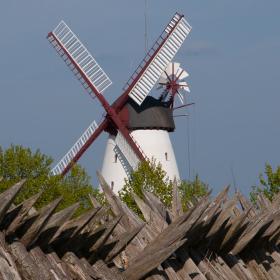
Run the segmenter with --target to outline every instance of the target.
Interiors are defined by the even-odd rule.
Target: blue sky
[[[182,1],[148,0],[148,36],[149,46],[153,43],[176,11],[183,13],[193,29],[176,58],[190,74],[189,82],[191,89],[190,101],[194,101],[196,105],[189,109],[190,118],[176,119],[177,130],[172,137],[182,178],[189,178],[187,136],[189,130],[191,179],[197,173],[217,191],[227,184],[235,184],[247,195],[251,186],[258,183],[258,174],[263,171],[265,162],[270,162],[274,167],[279,165],[279,148],[280,132],[279,128],[280,76],[280,38],[279,34],[280,20],[280,2],[275,0],[202,1],[198,0]],[[114,83],[105,93],[110,103],[121,93],[121,89],[144,55],[144,1],[127,0],[79,1],[69,0],[53,1],[38,1],[33,0],[19,1],[10,0],[1,2],[0,17],[0,59],[1,63],[0,74],[0,146],[7,147],[12,143],[37,148],[57,160],[67,151],[93,119],[100,120],[102,112],[99,104],[88,96],[48,43],[45,36],[63,18],[86,45]],[[103,134],[88,151],[80,162],[87,170],[96,184],[95,171],[100,169],[107,135]]]

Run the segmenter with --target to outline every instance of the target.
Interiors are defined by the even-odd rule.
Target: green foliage
[[[133,192],[141,198],[143,198],[142,187],[146,190],[153,193],[160,198],[162,202],[166,205],[170,205],[172,196],[172,185],[168,178],[165,178],[166,174],[162,168],[159,162],[157,165],[154,159],[150,162],[141,162],[138,167],[138,169],[132,172],[130,180],[126,179],[124,187],[119,191],[119,195],[122,200],[137,214],[142,215],[136,204],[132,196]]]
[[[0,176],[4,178],[0,185],[0,190],[1,192],[5,190],[12,185],[24,178],[28,178],[28,180],[25,187],[18,197],[18,201],[21,201],[29,195],[32,195],[38,192],[48,181],[48,175],[50,170],[50,166],[52,162],[51,158],[45,155],[41,154],[39,150],[34,153],[28,148],[24,148],[21,146],[17,146],[11,145],[8,149],[4,151],[0,148]]]
[[[194,197],[198,198],[203,196],[206,195],[209,190],[209,189],[208,185],[201,181],[198,175],[196,175],[194,181],[185,181],[183,180],[180,185],[179,188],[180,193],[183,207],[184,210],[187,210],[187,203],[192,201]]]
[[[141,198],[143,197],[142,189],[146,190],[156,195],[167,207],[171,207],[172,197],[172,181],[166,176],[166,172],[162,168],[161,164],[157,163],[153,160],[150,162],[144,162],[140,163],[138,169],[132,172],[130,180],[126,180],[123,188],[119,191],[119,195],[122,200],[136,213],[141,217],[141,213],[134,200],[132,194],[133,192]],[[194,196],[198,197],[203,195],[208,191],[208,186],[200,180],[197,175],[193,182],[186,181],[182,181],[179,187],[179,189],[182,200],[184,207],[188,201],[191,201]]]
[[[268,199],[272,200],[274,196],[274,195],[278,193],[280,189],[280,166],[277,167],[275,171],[273,171],[273,169],[271,165],[267,163],[265,166],[265,176],[262,174],[259,175],[259,179],[260,185],[258,186],[254,186],[252,187],[252,191],[250,194],[250,198],[253,203],[256,201],[256,196],[257,198],[258,193],[263,193]]]
[[[89,198],[89,193],[98,198],[99,200],[102,196],[99,191],[93,188],[90,183],[90,178],[86,173],[84,169],[78,165],[74,166],[69,174],[62,179],[60,176],[49,176],[52,160],[51,158],[43,154],[38,150],[33,153],[31,149],[16,145],[12,145],[4,151],[0,146],[0,177],[4,177],[0,184],[0,192],[2,192],[23,178],[27,180],[22,190],[18,195],[15,201],[16,204],[18,204],[35,194],[41,191],[42,195],[38,201],[36,207],[40,208],[46,205],[55,199],[61,196],[63,197],[63,201],[59,205],[58,210],[63,209],[77,202],[80,202],[80,206],[76,214],[80,214],[92,207]]]

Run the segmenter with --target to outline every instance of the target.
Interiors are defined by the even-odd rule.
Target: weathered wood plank
[[[26,181],[27,180],[22,180],[18,183],[17,183],[2,193],[0,195],[0,223],[1,223],[6,213],[12,204],[16,196],[23,186]]]
[[[143,228],[143,226],[139,226],[141,227],[136,228],[130,232],[126,232],[119,236],[117,239],[113,240],[112,240],[105,245],[110,246],[110,244],[114,244],[116,241],[116,243],[113,248],[108,254],[105,259],[105,262],[109,262],[119,254],[123,251],[123,250],[135,237]]]
[[[222,258],[223,257],[218,256],[217,255],[213,261],[217,263],[219,266],[221,271],[223,271],[223,275],[226,275],[228,279],[233,280],[240,280],[234,272],[235,271],[233,271],[229,268],[227,264]]]
[[[142,199],[135,194],[133,194],[133,196],[134,200],[142,213],[145,219],[150,225],[150,226],[158,232],[162,232],[162,230],[166,228],[168,225],[165,219],[157,212],[153,211],[149,205],[145,203]]]
[[[107,266],[102,260],[99,260],[91,266],[94,268],[97,272],[98,270],[98,276],[103,280],[125,280],[125,279],[122,274],[124,273],[119,273],[118,271],[114,271],[114,272],[110,269]]]
[[[176,219],[183,214],[183,210],[180,196],[178,186],[177,181],[175,178],[173,182],[172,199],[172,212],[174,219]]]
[[[26,246],[29,247],[36,242],[39,235],[44,228],[47,223],[62,199],[61,197],[55,200],[51,203],[43,208],[39,211],[39,216],[31,226],[25,233],[21,238],[21,242]]]
[[[98,172],[97,171],[97,176],[99,180],[100,184],[101,187],[105,195],[106,199],[111,207],[112,211],[115,215],[115,216],[122,215],[123,215],[122,224],[126,229],[131,229],[142,225],[144,223],[139,218],[132,210],[128,208],[128,206],[123,203],[118,196],[114,193],[105,180],[102,175]]]
[[[231,254],[226,254],[222,256],[224,257],[223,258],[227,263],[231,269],[237,276],[241,280],[254,280],[254,278],[250,271],[250,270],[247,269],[247,267],[243,261],[237,256],[235,256]]]
[[[243,211],[250,209],[252,209],[249,212],[248,216],[251,218],[255,217],[257,215],[257,211],[256,210],[253,206],[241,193],[241,192],[238,191],[237,193],[239,202]]]
[[[251,253],[246,253],[247,257],[247,261],[246,262],[247,266],[250,270],[253,275],[254,275],[255,279],[272,280],[273,280],[270,276],[265,270],[262,266],[262,265],[257,262],[256,260],[253,252],[249,252]]]
[[[24,245],[20,242],[15,242],[10,245],[10,251],[12,254],[14,258],[21,275],[22,278],[26,280],[31,280],[36,279],[47,280],[48,278],[41,274],[41,273],[34,261],[27,251]]]
[[[39,236],[37,242],[36,240],[36,244],[40,244],[40,246],[45,248],[48,245],[55,234],[73,215],[76,210],[78,209],[80,203],[76,203],[71,206],[60,211],[52,215],[42,231]]]
[[[63,260],[68,266],[72,273],[74,277],[74,279],[86,280],[90,280],[94,279],[88,272],[85,268],[84,266],[78,258],[71,252],[67,252],[63,258],[62,258]]]
[[[192,259],[187,251],[187,250],[188,249],[183,247],[178,250],[177,250],[176,254],[181,262],[182,264],[181,268],[178,270],[178,274],[180,274],[183,279],[203,280],[207,280],[207,279],[204,275],[199,269]]]
[[[209,204],[205,203],[208,198],[206,198],[189,213],[185,217],[178,219],[167,227],[163,232],[159,234],[157,238],[150,244],[140,253],[138,254],[137,258],[133,259],[130,264],[128,268],[129,274],[132,277],[130,274],[134,267],[136,266],[138,270],[138,265],[142,264],[143,260],[147,258],[147,256],[153,256],[162,250],[162,248],[168,248],[174,244],[184,244],[182,243],[178,243],[185,235],[188,230],[192,227],[196,220],[200,218],[201,214],[206,210]],[[161,261],[160,263],[157,263],[155,259],[150,265],[145,264],[146,268],[141,272],[146,274],[156,267],[152,265],[158,265],[163,262],[164,258],[163,252],[159,257]],[[166,260],[169,255],[169,250],[165,251],[166,255]]]
[[[224,206],[223,210],[222,211],[213,225],[206,236],[207,237],[215,236],[224,223],[232,216],[232,211],[235,206],[237,202],[237,197],[235,196],[234,198],[228,201],[227,202]]]
[[[185,243],[185,240],[181,240],[165,248],[162,248],[152,254],[148,254],[143,258],[139,259],[129,266],[128,267],[122,274],[123,277],[128,280],[139,280],[162,263],[165,260],[174,252]]]
[[[58,272],[57,274],[56,272],[51,265],[49,261],[45,255],[38,246],[30,250],[30,255],[33,259],[33,260],[41,274],[48,279],[59,279],[60,273]]]
[[[68,266],[57,256],[55,252],[51,252],[51,253],[46,254],[46,256],[49,262],[53,268],[56,272],[56,273],[60,275],[58,279],[55,280],[72,280],[71,273],[69,270]]]
[[[127,207],[112,191],[100,174],[101,185],[112,209],[101,207],[93,198],[93,204],[99,207],[75,219],[69,220],[77,206],[72,206],[55,214],[50,206],[32,214],[30,210],[38,197],[33,197],[19,206],[13,206],[11,202],[15,196],[8,191],[8,197],[0,196],[7,202],[2,221],[2,229],[7,229],[0,237],[0,278],[13,279],[64,279],[135,280],[139,279],[152,280],[174,279],[179,280],[187,279],[204,280],[208,279],[243,280],[278,279],[280,274],[280,252],[277,246],[280,236],[280,195],[271,203],[261,196],[258,201],[265,206],[255,210],[246,199],[238,193],[233,199],[228,199],[228,186],[217,197],[210,201],[209,194],[201,199],[194,199],[192,208],[183,214],[180,204],[178,188],[173,188],[174,198],[171,212],[155,195],[144,191],[144,200],[134,196],[148,223],[147,225]],[[29,239],[26,243],[29,253],[18,239]],[[4,233],[11,244],[6,246]],[[237,207],[237,202],[241,204],[241,209]],[[121,212],[123,217],[116,215]]]
[[[5,238],[4,234],[0,231],[0,279],[7,280],[13,279],[14,280],[20,280],[22,279],[19,273],[18,269],[14,260],[8,249],[8,247],[5,242]]]
[[[242,251],[250,242],[256,236],[260,229],[266,225],[270,224],[272,220],[274,214],[264,213],[262,215],[258,216],[258,218],[249,225],[244,233],[239,238],[231,252],[234,255],[236,255]]]
[[[226,233],[220,246],[219,249],[222,250],[228,246],[229,247],[233,247],[233,244],[235,236],[239,231],[240,233],[241,228],[244,224],[248,216],[251,209],[249,208],[239,216],[232,220],[228,230]],[[245,231],[245,228],[244,229]],[[232,244],[229,244],[230,243]]]
[[[150,207],[153,211],[158,213],[163,219],[169,223],[172,221],[173,214],[172,213],[161,201],[161,200],[152,193],[147,191],[143,190],[144,200]]]
[[[89,198],[94,208],[101,208],[101,205],[93,195],[89,194]]]
[[[41,192],[39,192],[39,193],[33,196],[26,200],[21,204],[16,207],[12,210],[11,209],[10,214],[12,217],[10,221],[11,222],[7,224],[6,233],[8,235],[14,233],[18,227],[19,228],[22,225],[26,218],[30,210],[34,205],[40,196],[41,194]],[[17,214],[15,218],[13,213]]]
[[[214,280],[219,279],[214,271],[211,269],[209,261],[203,256],[202,256],[201,252],[194,250],[190,250],[189,252],[192,259],[196,264],[199,269],[208,280]]]
[[[105,231],[102,235],[97,241],[90,249],[93,253],[96,253],[105,243],[108,239],[109,237],[112,233],[115,228],[122,218],[122,215],[120,215],[105,225],[106,226],[106,230]]]
[[[98,212],[101,208],[97,208],[89,211],[76,218],[66,222],[62,227],[61,226],[49,242],[52,243],[56,246],[60,246],[61,243],[64,246],[68,245],[67,243],[70,239],[70,238],[79,233],[86,227]]]
[[[166,274],[168,278],[169,279],[180,280],[184,280],[189,279],[191,280],[191,278],[185,277],[186,278],[181,277],[181,275],[175,271],[173,267],[174,265],[175,264],[170,262],[172,261],[168,260],[166,260],[160,265],[163,267],[165,275]]]
[[[280,209],[274,213],[273,214],[272,218],[272,222],[269,226],[263,233],[261,236],[261,238],[268,238],[276,233],[276,232],[280,227]]]

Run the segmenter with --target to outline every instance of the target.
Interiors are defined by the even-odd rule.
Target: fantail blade
[[[182,80],[188,77],[189,76],[188,72],[184,70],[181,68],[179,68],[176,74],[176,78],[177,76],[178,80]]]
[[[177,94],[181,103],[182,103],[183,106],[184,103],[184,98],[182,94],[178,91],[177,90]]]

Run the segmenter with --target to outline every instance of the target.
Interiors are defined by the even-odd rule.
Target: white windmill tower
[[[158,162],[160,162],[163,169],[171,180],[175,178],[180,181],[179,173],[173,147],[168,133],[175,132],[175,125],[173,117],[174,104],[177,95],[182,104],[180,108],[189,105],[184,103],[184,91],[190,92],[189,86],[185,80],[189,75],[186,71],[181,68],[179,63],[175,63],[171,62],[160,76],[158,89],[162,91],[161,96],[157,99],[151,96],[146,97],[145,101],[138,107],[134,102],[130,101],[124,106],[124,111],[128,119],[129,129],[133,137],[149,159],[154,159]],[[124,184],[124,179],[128,177],[131,171],[128,163],[119,161],[118,152],[115,147],[115,137],[110,134],[107,144],[104,157],[102,169],[102,174],[107,181],[116,192],[121,189]]]
[[[124,178],[128,176],[131,171],[137,167],[139,162],[147,160],[152,157],[161,162],[163,167],[170,178],[180,178],[172,146],[169,137],[168,132],[174,131],[175,127],[173,117],[173,111],[174,99],[176,95],[181,96],[180,89],[188,89],[187,85],[180,82],[181,78],[188,75],[178,65],[170,63],[192,29],[182,15],[176,13],[127,83],[122,94],[116,100],[113,104],[109,104],[103,94],[106,88],[112,84],[110,79],[87,49],[63,20],[53,31],[49,33],[47,38],[89,94],[98,100],[105,111],[105,117],[99,125],[94,121],[73,146],[51,171],[53,175],[65,175],[103,131],[109,133],[109,138],[106,147],[102,170],[103,176],[116,192],[123,186]],[[158,99],[148,96],[153,87],[157,84],[158,79],[165,92]]]

